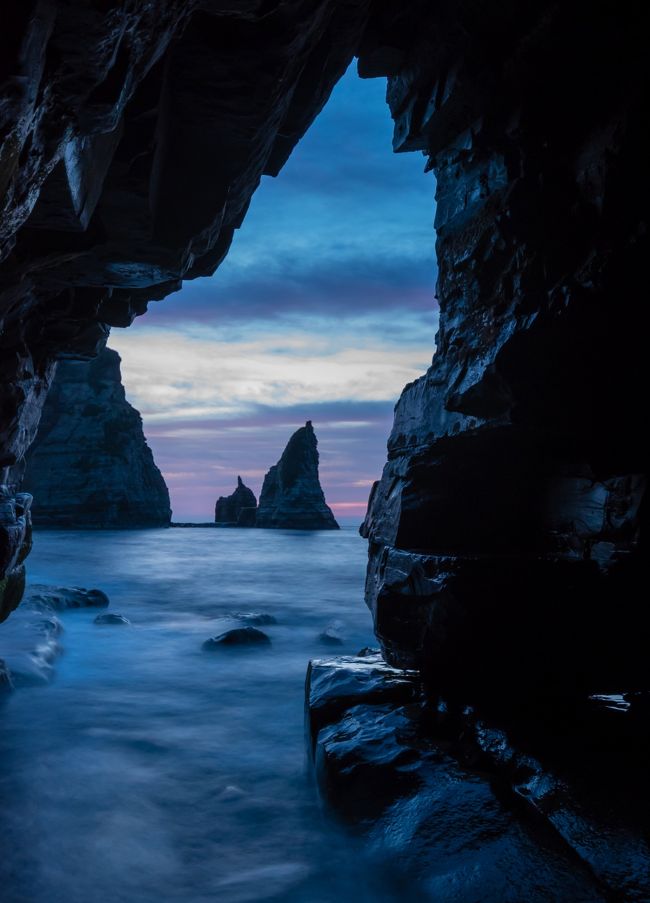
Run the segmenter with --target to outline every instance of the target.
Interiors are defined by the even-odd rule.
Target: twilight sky
[[[392,124],[385,101],[385,80],[359,80],[353,64],[277,179],[264,178],[226,260],[213,277],[186,282],[181,291],[155,304],[127,330],[113,329],[109,345],[120,353],[127,396],[143,416],[145,433],[171,492],[174,520],[213,520],[216,497],[233,491],[238,473],[258,496],[264,473],[279,457],[291,433],[311,418],[319,441],[321,479],[327,500],[339,519],[361,522],[371,482],[381,475],[394,404],[405,383],[419,376],[430,365],[437,322],[433,218],[435,184],[420,154],[392,154]]]

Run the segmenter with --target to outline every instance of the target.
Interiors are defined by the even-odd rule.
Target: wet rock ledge
[[[322,799],[334,815],[365,836],[372,853],[393,858],[421,883],[422,899],[443,901],[599,901],[612,900],[647,901],[650,897],[650,852],[647,839],[649,737],[647,729],[648,697],[642,694],[585,699],[582,705],[534,702],[522,708],[520,702],[480,709],[427,695],[416,673],[388,667],[379,654],[312,661],[309,667],[306,688],[307,741]]]

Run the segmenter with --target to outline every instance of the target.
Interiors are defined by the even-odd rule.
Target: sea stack
[[[33,494],[32,517],[36,527],[94,529],[164,527],[170,525],[171,513],[168,489],[145,440],[141,416],[127,401],[121,379],[120,358],[116,351],[105,349],[92,362],[64,361],[60,363],[45,404],[37,436],[28,456],[23,482],[25,490]]]
[[[255,525],[257,501],[251,489],[244,484],[240,476],[237,476],[237,488],[230,496],[218,498],[215,508],[215,523],[225,526],[251,527]]]
[[[256,527],[314,530],[340,529],[331,510],[327,505],[319,480],[318,469],[319,457],[316,437],[310,420],[306,425],[295,432],[290,439],[278,463],[270,468],[265,477],[260,497],[256,520]]]

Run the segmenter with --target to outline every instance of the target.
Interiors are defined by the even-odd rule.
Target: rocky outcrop
[[[237,488],[230,496],[218,498],[215,508],[215,522],[222,525],[250,527],[254,526],[257,501],[253,492],[243,483],[241,476],[237,476]]]
[[[635,700],[610,709],[586,699],[577,707],[527,705],[514,712],[503,699],[488,713],[423,696],[417,675],[387,666],[378,655],[311,662],[306,689],[308,735],[320,790],[332,811],[364,833],[375,855],[398,860],[405,873],[419,885],[417,899],[437,901],[519,900],[645,901],[650,896],[650,850],[646,838],[648,737],[644,720],[634,713]]]
[[[24,592],[26,576],[24,562],[32,547],[31,494],[11,492],[6,486],[0,486],[0,562],[4,562],[0,569],[0,622],[6,619],[11,612],[19,605]]]
[[[122,528],[168,526],[171,514],[168,490],[145,439],[140,415],[127,401],[121,380],[119,355],[113,350],[106,349],[92,362],[64,362],[60,364],[46,403],[37,436],[28,456],[23,484],[34,497],[32,516],[36,526],[64,528]]]
[[[307,421],[306,425],[295,432],[290,439],[278,463],[270,468],[264,479],[256,517],[256,526],[266,528],[304,529],[309,530],[338,529],[338,525],[325,499],[319,480],[318,469],[319,458],[316,438],[311,421]]]

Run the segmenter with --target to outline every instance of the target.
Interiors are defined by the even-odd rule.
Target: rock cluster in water
[[[33,495],[32,518],[36,526],[64,528],[123,528],[168,526],[171,514],[168,490],[145,439],[140,414],[127,402],[121,379],[119,354],[106,348],[97,358],[89,362],[61,362],[46,402],[36,439],[28,455],[23,485]]]
[[[270,468],[264,479],[258,507],[253,493],[238,476],[238,485],[233,494],[227,497],[220,497],[216,504],[215,523],[226,526],[319,530],[339,529],[331,509],[327,506],[319,478],[317,440],[311,421],[307,421],[306,425],[295,432],[290,439],[278,463]]]
[[[238,475],[236,489],[230,496],[218,498],[215,508],[215,522],[222,525],[243,527],[254,526],[257,501],[252,490],[245,485]]]
[[[278,463],[270,468],[264,479],[256,517],[256,527],[320,530],[339,528],[331,509],[327,506],[319,479],[318,469],[319,459],[316,436],[310,420],[292,435]]]

